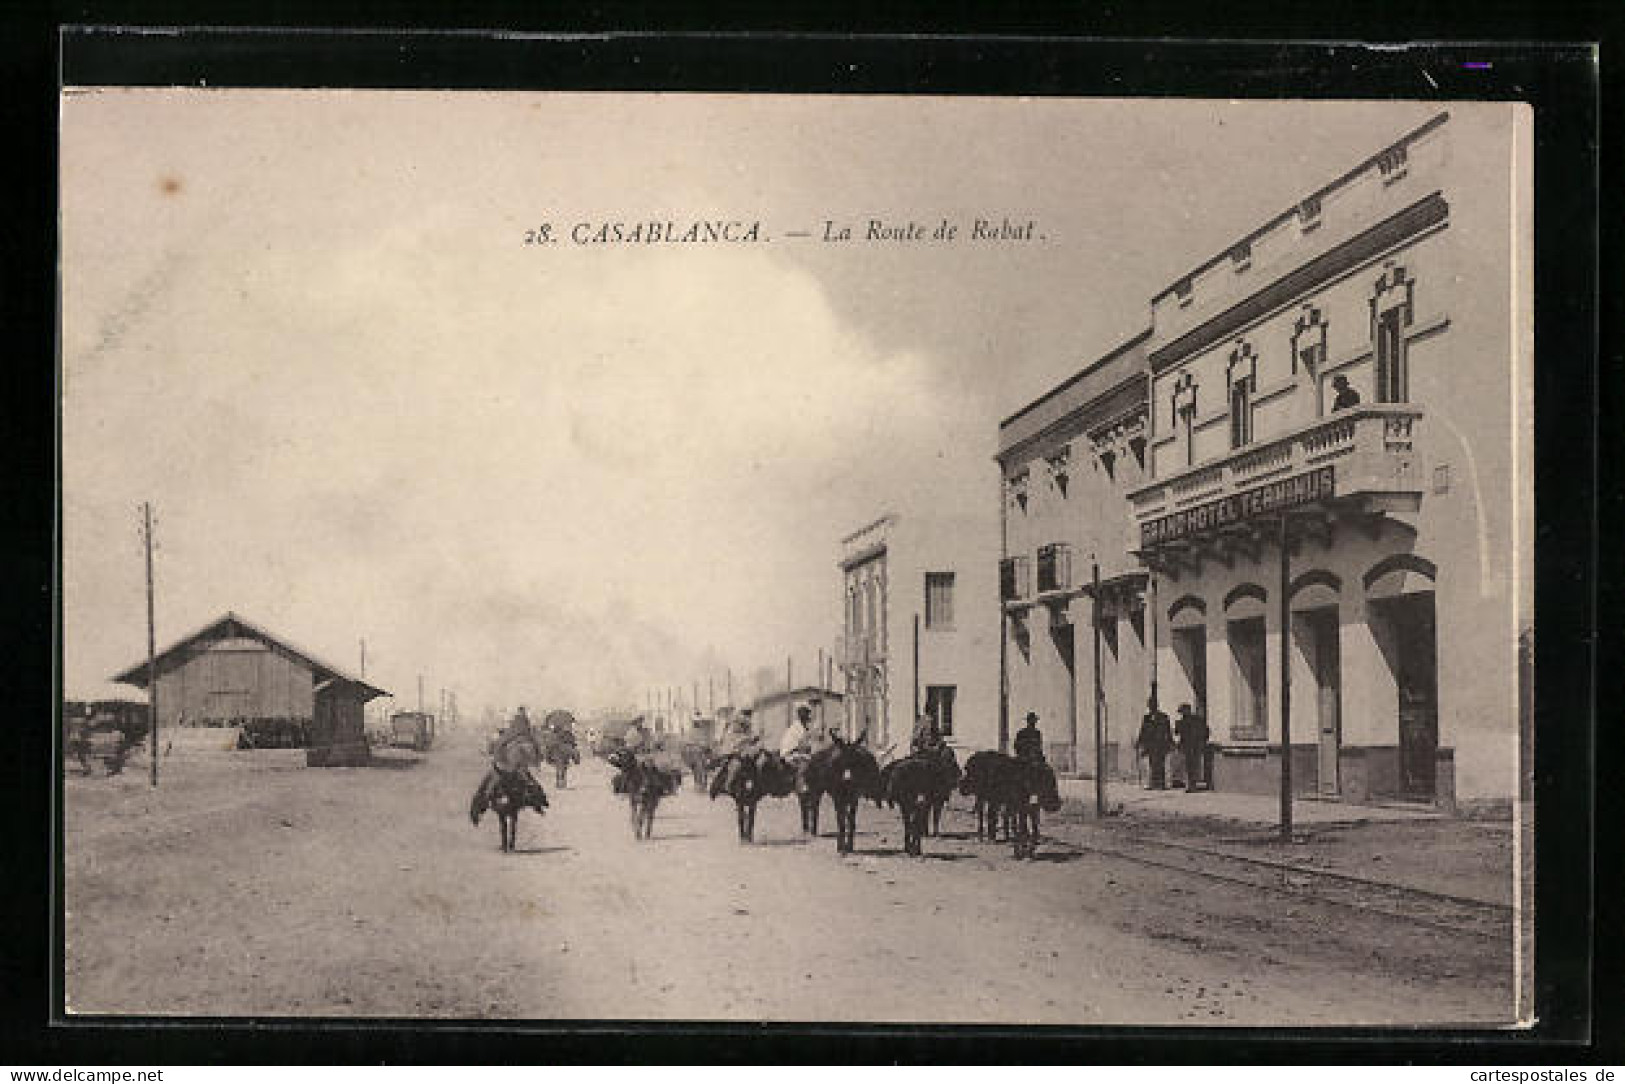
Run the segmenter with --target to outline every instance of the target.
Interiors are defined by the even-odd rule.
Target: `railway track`
[[[1369,917],[1399,921],[1449,934],[1511,942],[1515,913],[1510,905],[1265,859],[1232,854],[1181,843],[1120,835],[1108,843],[1090,839],[1079,841],[1046,839],[1046,843],[1063,845],[1083,854],[1105,855],[1145,866],[1360,913]]]

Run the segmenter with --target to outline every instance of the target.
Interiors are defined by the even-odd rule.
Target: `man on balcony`
[[[1346,375],[1340,374],[1334,376],[1332,383],[1334,391],[1333,412],[1339,411],[1357,406],[1361,402],[1359,392],[1352,387]]]

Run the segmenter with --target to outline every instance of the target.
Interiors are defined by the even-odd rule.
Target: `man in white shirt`
[[[779,755],[788,760],[797,752],[808,752],[809,734],[808,728],[811,717],[811,709],[804,704],[796,710],[796,717],[785,730],[781,736],[778,748]]]

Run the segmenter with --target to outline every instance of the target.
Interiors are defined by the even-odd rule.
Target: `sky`
[[[145,656],[145,590],[139,505],[154,506],[159,647],[232,610],[354,674],[366,639],[367,679],[409,704],[417,687],[456,689],[461,708],[640,706],[653,688],[753,690],[759,669],[782,676],[787,655],[806,677],[840,634],[839,539],[885,512],[928,518],[961,537],[966,562],[998,557],[997,423],[1147,325],[1152,294],[1440,110],[1434,103],[1291,103],[874,97],[99,89],[67,92],[62,103],[62,663],[67,696],[114,695],[109,676]],[[575,222],[759,221],[765,244],[575,245]],[[868,220],[960,227],[952,242],[862,241]],[[970,241],[974,218],[1034,224],[1032,241]],[[824,242],[825,223],[852,227],[858,241]],[[560,241],[527,246],[524,234],[546,223]]]

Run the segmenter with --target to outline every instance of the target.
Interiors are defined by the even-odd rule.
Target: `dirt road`
[[[661,807],[653,840],[637,844],[601,763],[583,765],[545,818],[524,815],[517,854],[500,854],[494,820],[471,827],[466,802],[483,766],[476,749],[450,747],[419,757],[399,753],[375,768],[310,770],[289,756],[255,753],[173,760],[157,793],[139,778],[69,779],[66,797],[66,988],[71,1011],[253,1017],[304,1015],[558,1019],[569,1018],[1245,1025],[1504,1022],[1511,1014],[1508,947],[1260,893],[1051,842],[1036,862],[1016,864],[1006,847],[967,840],[968,816],[956,813],[922,859],[900,856],[896,814],[864,807],[856,856],[837,857],[832,839],[802,840],[792,799],[764,803],[754,846],[737,842],[731,806],[687,790]]]

